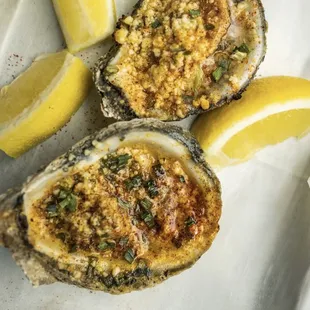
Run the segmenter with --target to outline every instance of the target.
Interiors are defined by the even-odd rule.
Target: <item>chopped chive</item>
[[[182,98],[184,102],[184,103],[191,104],[192,104],[193,100],[194,102],[194,97],[192,96],[187,95],[183,95]]]
[[[151,212],[146,212],[141,215],[141,217],[142,219],[149,228],[151,228],[155,226],[154,218]]]
[[[122,237],[121,239],[120,237],[119,244],[119,245],[123,247],[124,246],[128,244],[129,238],[127,237]]]
[[[185,183],[186,181],[184,177],[184,176],[180,175],[182,176],[179,176],[179,179],[181,183]]]
[[[106,242],[105,241],[101,242],[98,246],[98,250],[103,251],[107,250],[108,248],[109,250],[109,244]]]
[[[139,201],[139,205],[145,210],[149,210],[152,206],[153,205],[151,201],[146,198],[143,199]]]
[[[125,182],[124,182],[126,187],[129,191],[135,188],[139,188],[142,184],[142,180],[143,181],[141,176],[140,175],[136,175],[138,176],[135,176],[130,179],[125,180]]]
[[[103,251],[105,251],[109,249],[115,248],[116,244],[115,241],[101,241],[98,246],[98,250]]]
[[[121,198],[117,198],[117,203],[118,201],[119,206],[125,209],[128,209],[132,207],[132,205],[127,201]]]
[[[145,184],[145,186],[148,192],[148,195],[152,198],[156,198],[154,197],[158,196],[159,192],[155,181],[151,179],[152,180],[147,181]]]
[[[69,194],[66,198],[59,203],[59,206],[63,209],[65,209],[71,212],[72,212],[76,211],[77,203],[77,199],[73,194]]]
[[[220,60],[218,64],[219,66],[220,67],[224,69],[224,71],[228,71],[231,63],[232,62],[228,59],[223,58],[223,59]]]
[[[122,154],[124,155],[116,156],[108,156],[108,158],[107,159],[103,159],[101,160],[101,164],[104,168],[108,168],[109,169],[114,173],[118,173],[118,172],[126,167],[129,161],[132,157],[131,155],[127,154]]]
[[[56,217],[58,216],[58,209],[56,204],[49,204],[48,206],[47,204],[46,211],[49,218]]]
[[[67,210],[71,212],[75,212],[77,207],[77,198],[72,194],[68,197],[70,197],[69,199],[69,203],[66,208]]]
[[[69,199],[65,198],[67,199],[62,200],[59,204],[59,205],[62,209],[66,208],[69,203]]]
[[[190,215],[190,218],[189,216],[185,222],[186,226],[189,227],[195,224],[196,224],[196,220],[192,217]]]
[[[224,71],[225,70],[221,67],[217,67],[215,71],[212,72],[212,76],[214,81],[217,82],[222,78]]]
[[[67,197],[69,193],[67,191],[63,190],[62,189],[59,193],[58,198],[61,199],[65,199]]]
[[[151,26],[154,30],[155,29],[161,26],[162,25],[160,21],[159,20],[155,20],[152,24],[151,22]]]
[[[191,16],[192,17],[194,18],[200,16],[200,10],[190,10],[189,13]]]
[[[239,51],[243,53],[249,54],[250,52],[250,50],[248,46],[244,43],[243,42],[240,46],[235,48],[235,51]]]
[[[206,24],[205,25],[205,29],[208,30],[214,30],[215,29],[215,25],[208,23]]]
[[[129,263],[132,264],[135,258],[135,255],[133,249],[129,248],[124,255],[125,260]]]
[[[105,242],[107,242],[110,248],[115,248],[116,246],[116,242],[113,240],[108,240]]]

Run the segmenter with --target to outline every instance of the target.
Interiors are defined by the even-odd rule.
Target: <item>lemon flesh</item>
[[[9,85],[3,87],[0,91],[0,149],[10,156],[16,158],[31,148],[40,143],[49,137],[68,122],[71,117],[79,108],[87,96],[92,83],[92,78],[91,73],[79,58],[75,57],[66,51],[61,52],[38,57],[29,68]]]
[[[259,150],[269,145],[274,145],[283,141],[291,137],[299,138],[307,134],[310,130],[310,81],[301,78],[287,77],[272,77],[264,78],[253,81],[243,96],[241,100],[237,101],[199,117],[193,125],[192,131],[200,143],[210,164],[216,167],[223,167],[241,162],[250,158]]]
[[[54,7],[65,38],[69,51],[73,53],[89,47],[103,40],[109,36],[114,32],[116,21],[116,16],[114,0],[53,0]]]

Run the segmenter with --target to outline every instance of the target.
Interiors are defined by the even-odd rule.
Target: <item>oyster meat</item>
[[[221,191],[219,181],[205,161],[203,154],[196,140],[186,131],[178,127],[149,119],[115,124],[81,141],[67,153],[54,161],[26,182],[20,190],[14,190],[0,196],[0,244],[10,249],[15,260],[35,286],[59,281],[94,290],[100,290],[115,294],[123,293],[152,286],[192,266],[211,245],[219,229],[218,223],[221,212]]]
[[[265,55],[266,49],[266,25],[263,8],[260,0],[184,0],[180,1],[170,0],[140,0],[131,15],[121,18],[114,34],[115,44],[106,56],[100,59],[94,73],[95,83],[102,97],[102,110],[105,116],[123,120],[151,117],[167,121],[183,119],[192,114],[198,114],[220,106],[234,99],[238,99],[254,76]]]

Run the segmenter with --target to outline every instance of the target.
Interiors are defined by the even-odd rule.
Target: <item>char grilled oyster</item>
[[[10,249],[15,259],[35,286],[59,281],[94,290],[101,290],[115,294],[119,294],[152,286],[192,266],[211,245],[219,229],[218,223],[221,212],[221,191],[219,181],[205,161],[203,154],[196,140],[186,131],[178,127],[149,119],[115,124],[83,140],[64,155],[58,158],[36,175],[30,178],[20,190],[10,191],[0,197],[0,243]]]
[[[140,0],[131,16],[126,16],[121,19],[114,34],[115,44],[106,56],[101,58],[94,73],[95,83],[102,97],[102,110],[105,116],[123,120],[151,117],[167,121],[183,119],[192,114],[197,114],[213,109],[238,98],[254,76],[265,55],[266,49],[266,41],[265,37],[266,25],[263,8],[259,0]]]

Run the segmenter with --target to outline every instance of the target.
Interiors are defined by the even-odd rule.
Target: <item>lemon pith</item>
[[[70,118],[77,110],[83,102],[87,95],[92,82],[91,78],[91,74],[82,61],[65,51],[59,53],[53,54],[38,58],[24,73],[10,84],[2,89],[0,95],[0,148],[10,156],[17,157],[53,134],[60,128],[68,122]]]
[[[69,51],[73,53],[86,48],[99,42],[112,34],[114,30],[116,21],[116,13],[114,0],[99,0],[95,1],[91,0],[53,0],[54,7],[60,24],[66,40]]]
[[[241,100],[228,105],[201,116],[193,125],[192,130],[205,152],[208,161],[215,166],[221,167],[246,160],[259,150],[269,145],[273,145],[283,141],[290,137],[300,137],[308,133],[310,128],[310,81],[304,79],[291,77],[269,77],[256,80],[251,84]]]

